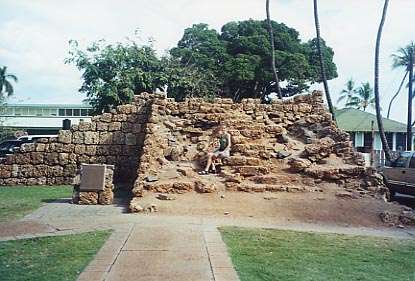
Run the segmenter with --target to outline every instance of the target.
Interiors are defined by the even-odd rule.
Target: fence
[[[375,167],[379,167],[384,166],[386,159],[385,154],[383,150],[374,150],[374,165]],[[400,155],[402,151],[390,151],[391,157],[391,159],[395,159]],[[370,158],[370,153],[369,155],[369,160]]]

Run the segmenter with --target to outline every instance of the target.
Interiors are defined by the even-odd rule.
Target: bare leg
[[[206,166],[204,170],[207,171],[209,171],[209,169],[212,165],[212,169],[214,169],[213,159],[214,155],[214,153],[208,153],[207,156],[207,162]]]

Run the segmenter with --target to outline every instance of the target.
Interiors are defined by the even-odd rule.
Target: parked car
[[[390,199],[392,199],[396,192],[403,194],[415,196],[415,151],[404,151],[395,161],[387,161],[384,167],[381,168],[380,173],[382,174],[384,181],[390,192]]]
[[[19,147],[23,144],[26,143],[30,143],[34,141],[30,140],[27,140],[23,139],[25,140],[7,140],[0,143],[0,157],[4,157],[8,154],[12,154],[14,153],[14,149],[15,147]]]
[[[59,136],[57,135],[24,135],[26,136],[22,136],[17,139],[17,140],[21,140],[36,141],[37,139],[44,138],[56,138]]]

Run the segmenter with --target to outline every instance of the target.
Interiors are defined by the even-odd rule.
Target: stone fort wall
[[[37,143],[22,145],[20,151],[5,158],[0,165],[0,185],[14,186],[19,185],[54,185],[71,184],[81,164],[101,164],[114,165],[114,182],[131,182],[138,197],[144,188],[143,183],[145,178],[157,176],[161,168],[171,162],[192,162],[196,168],[210,142],[216,126],[224,122],[232,129],[234,151],[266,160],[274,157],[278,151],[276,147],[280,142],[287,146],[286,134],[295,135],[305,143],[312,143],[330,136],[331,141],[326,146],[336,155],[343,158],[345,162],[362,166],[362,159],[356,157],[347,134],[336,129],[330,115],[325,112],[321,91],[316,91],[311,94],[299,95],[289,99],[273,100],[268,104],[262,104],[258,99],[246,99],[239,103],[234,103],[229,99],[215,99],[213,103],[209,103],[199,98],[190,98],[183,102],[176,102],[162,94],[149,94],[145,93],[134,96],[132,104],[120,106],[108,113],[93,117],[92,122],[82,122],[78,125],[73,125],[70,130],[61,130],[57,139],[40,139]],[[258,174],[268,174],[267,167],[234,163],[239,168],[238,173],[249,177]],[[315,152],[310,149],[309,153],[314,155],[307,161],[316,162],[327,156],[319,150]],[[265,137],[273,141],[273,151],[257,143]],[[245,159],[233,159],[233,161],[257,161],[245,156]],[[304,163],[294,163],[294,165],[296,169]],[[185,168],[181,173],[186,177]]]

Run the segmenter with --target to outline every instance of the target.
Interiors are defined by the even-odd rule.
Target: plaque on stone
[[[106,169],[105,165],[93,164],[83,164],[81,168],[81,176],[80,191],[100,191],[104,190],[105,184],[105,169]]]

